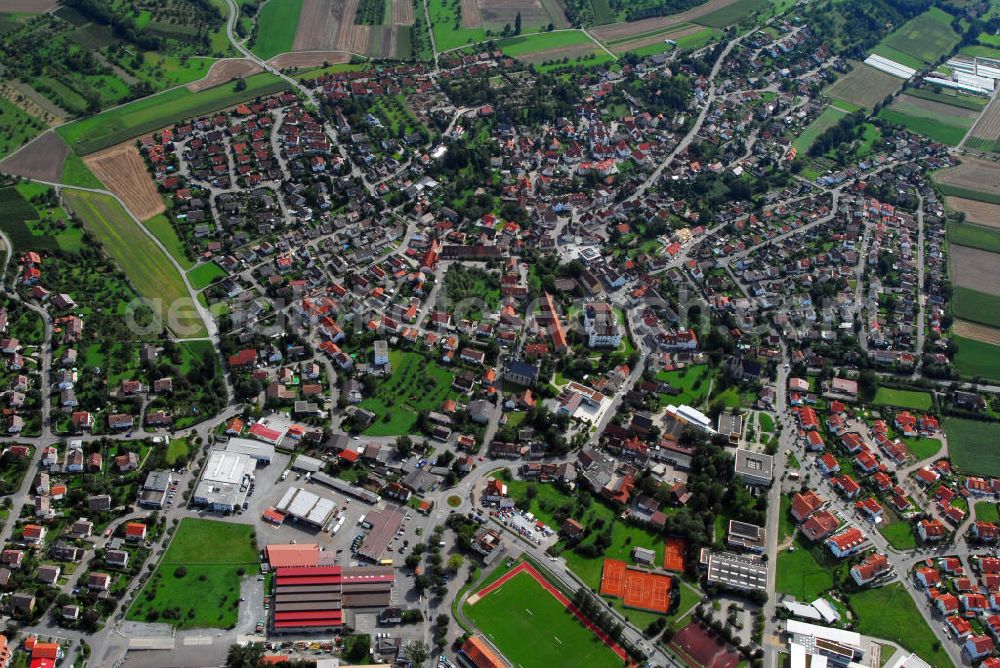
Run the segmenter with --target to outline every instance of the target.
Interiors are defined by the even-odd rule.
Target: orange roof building
[[[506,668],[507,664],[481,636],[473,635],[461,646],[461,653],[477,668]]]
[[[300,567],[317,565],[319,556],[319,549],[317,544],[267,544],[266,549],[268,561],[272,569],[284,567]]]

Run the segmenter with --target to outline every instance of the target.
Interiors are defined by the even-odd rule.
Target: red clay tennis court
[[[625,591],[623,601],[625,606],[653,611],[666,614],[669,610],[671,581],[669,576],[645,572],[629,568],[626,575]]]
[[[672,584],[670,576],[629,568],[625,562],[609,559],[604,561],[600,594],[622,598],[624,606],[663,613],[668,612],[670,604],[670,591]]]
[[[677,572],[684,572],[684,560],[686,552],[686,542],[683,538],[673,537],[669,537],[665,540],[664,559],[664,569]]]
[[[700,667],[709,668],[736,668],[740,660],[740,655],[712,632],[697,622],[692,622],[675,634],[670,644],[687,663],[696,668]]]
[[[606,559],[603,564],[602,577],[600,591],[601,595],[607,595],[622,598],[625,592],[625,580],[627,565],[624,561],[610,559]]]

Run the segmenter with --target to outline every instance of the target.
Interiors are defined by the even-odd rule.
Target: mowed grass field
[[[253,526],[192,518],[183,518],[161,562],[128,611],[127,619],[137,621],[155,620],[169,623],[179,628],[211,627],[228,628],[235,625],[238,615],[241,574],[256,572],[259,565]]]
[[[1000,253],[1000,229],[992,228],[967,222],[963,223],[955,223],[949,222],[947,226],[948,239],[950,243],[979,249],[996,253]]]
[[[834,586],[834,574],[837,568],[820,562],[815,555],[821,553],[825,561],[828,555],[824,546],[820,544],[810,546],[802,538],[796,538],[793,545],[794,551],[785,550],[780,552],[777,559],[776,588],[778,592],[795,596],[796,600],[803,602],[810,602]]]
[[[917,654],[931,665],[944,667],[953,665],[948,654],[943,650],[917,608],[915,603],[901,583],[895,583],[884,587],[867,589],[850,596],[851,605],[858,617],[854,629],[862,634],[891,640]]]
[[[235,90],[235,84],[231,82],[195,93],[185,88],[178,88],[132,102],[60,127],[56,131],[77,154],[85,155],[186,119],[207,114],[236,105],[244,101],[285,90],[288,84],[275,76],[265,72],[245,78],[246,88],[241,91]]]
[[[954,361],[955,366],[961,375],[968,378],[979,376],[995,380],[1000,380],[1000,346],[994,345],[969,338],[958,336],[952,336],[953,340],[958,347],[958,352],[955,356]]]
[[[963,108],[946,106],[942,107],[942,103],[901,95],[888,107],[881,109],[878,118],[903,126],[930,139],[954,146],[960,143],[974,123],[974,112]],[[955,109],[955,114],[945,113],[950,109]]]
[[[524,668],[563,668],[621,666],[621,660],[596,635],[586,628],[558,601],[529,575],[522,572],[474,604],[464,606],[464,613],[501,651],[513,663]]]
[[[114,198],[103,194],[69,190],[64,190],[63,196],[69,206],[81,219],[85,228],[97,237],[110,257],[115,260],[139,295],[146,298],[162,300],[159,311],[166,325],[182,338],[196,338],[208,335],[204,323],[194,307],[180,308],[181,301],[191,299],[180,273],[158,246],[154,243]],[[172,324],[169,317],[170,308],[176,309]]]
[[[979,521],[994,523],[1000,522],[1000,513],[998,510],[997,504],[989,501],[979,501],[974,504],[975,517]]]
[[[373,396],[363,400],[359,406],[375,413],[377,419],[363,432],[370,436],[387,436],[411,433],[417,419],[417,413],[422,410],[438,410],[444,400],[453,394],[451,387],[455,375],[431,359],[418,353],[391,350],[389,354],[393,373],[379,383]]]
[[[436,47],[439,52],[446,51],[485,40],[486,36],[484,28],[463,28],[460,12],[453,9],[448,0],[427,0],[427,6]]]
[[[824,90],[824,96],[834,100],[842,100],[857,106],[870,109],[876,104],[883,101],[887,95],[895,93],[902,86],[902,80],[857,61],[849,61],[853,67],[851,72],[836,81]]]
[[[830,105],[824,111],[810,123],[793,143],[793,145],[799,155],[805,155],[806,152],[820,134],[837,123],[847,112],[835,106]]]
[[[723,29],[731,25],[739,23],[752,13],[770,5],[769,0],[738,0],[733,3],[697,18],[693,22],[713,28]]]
[[[302,0],[268,0],[260,9],[258,17],[258,28],[257,37],[252,49],[255,54],[265,60],[269,59],[281,53],[291,51],[300,16],[302,5]]]
[[[959,42],[959,36],[955,34],[951,27],[952,16],[935,6],[925,12],[915,17],[885,37],[880,44],[919,60],[924,64],[930,64],[951,50]]]
[[[995,447],[1000,438],[1000,423],[956,418],[946,418],[943,426],[949,442],[949,452],[953,462],[963,474],[978,474],[994,476],[1000,476],[1000,448]]]
[[[881,386],[877,391],[873,401],[874,405],[885,405],[921,411],[926,411],[930,409],[932,404],[932,398],[930,394],[925,392],[885,388]]]
[[[958,286],[953,286],[953,292],[952,309],[955,316],[961,319],[1000,328],[1000,297],[975,290]]]
[[[515,57],[542,52],[552,49],[557,49],[574,46],[598,46],[584,31],[572,31],[568,30],[557,32],[528,34],[501,40],[496,43],[507,56]]]

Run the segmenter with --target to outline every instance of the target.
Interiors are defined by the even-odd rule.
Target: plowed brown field
[[[329,64],[348,63],[352,55],[345,51],[309,51],[307,52],[296,52],[281,54],[269,60],[269,64],[278,68],[298,68],[317,67]]]
[[[662,29],[678,23],[693,22],[699,18],[724,7],[734,4],[738,0],[710,0],[708,2],[683,12],[666,16],[649,18],[637,21],[617,23],[590,29],[592,35],[602,41],[611,41]]]
[[[967,221],[989,227],[1000,228],[1000,205],[994,204],[963,198],[949,196],[945,198],[945,202],[948,208],[965,213]]]
[[[1000,346],[1000,329],[956,319],[953,325],[953,333],[956,335],[994,345]]]
[[[0,161],[0,171],[24,177],[53,182],[59,182],[62,174],[63,164],[69,152],[69,148],[54,131],[49,130],[27,144],[15,153]]]
[[[186,86],[189,90],[196,92],[239,78],[248,76],[263,71],[259,65],[248,59],[224,59],[214,63],[205,77]]]
[[[338,46],[338,37],[344,25],[344,0],[303,0],[302,7],[292,49],[296,51],[316,51],[331,50],[346,47]],[[346,24],[350,26],[354,19],[353,12]]]
[[[404,25],[409,26],[414,24],[413,5],[411,0],[392,0],[392,20],[394,25]]]
[[[126,142],[86,156],[83,160],[93,173],[114,193],[121,199],[135,216],[144,221],[165,210],[164,204],[142,158],[133,142]]]

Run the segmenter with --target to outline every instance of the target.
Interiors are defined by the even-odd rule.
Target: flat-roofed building
[[[762,553],[765,549],[766,545],[766,530],[762,527],[753,524],[730,520],[728,527],[727,537],[726,542],[729,547],[736,548],[758,553]]]
[[[344,609],[357,609],[363,611],[376,611],[389,607],[395,577],[393,569],[384,567],[344,567],[329,565],[279,567],[275,569],[273,628],[276,633],[295,633],[326,632],[339,630],[345,624]]]
[[[402,524],[404,513],[399,507],[389,507],[382,510],[370,512],[366,517],[367,523],[371,525],[371,529],[365,537],[357,554],[362,558],[374,562],[380,562],[389,544]]]
[[[290,487],[274,507],[294,520],[308,524],[317,528],[322,528],[330,519],[337,508],[337,502],[321,497],[316,494],[298,487]]]
[[[743,591],[765,591],[767,587],[767,562],[753,556],[725,552],[719,553],[702,549],[701,565],[707,568],[707,578],[708,582],[732,589]]]
[[[213,449],[191,501],[196,505],[206,506],[212,510],[227,512],[237,509],[245,500],[256,469],[256,461],[248,455]]]
[[[773,456],[744,449],[737,449],[735,460],[735,473],[747,484],[757,486],[769,486],[773,479]]]
[[[271,443],[241,438],[231,438],[226,446],[226,451],[228,452],[250,456],[256,461],[264,465],[270,464],[274,457],[275,453],[275,446]]]
[[[172,481],[171,472],[164,470],[156,470],[150,472],[146,477],[139,495],[139,505],[143,507],[150,508],[160,509],[164,507],[166,500],[168,489]]]

